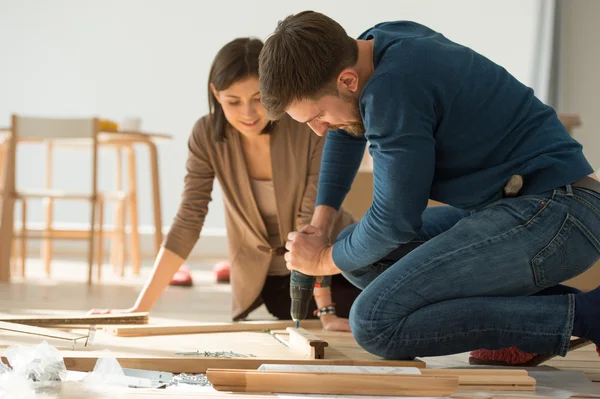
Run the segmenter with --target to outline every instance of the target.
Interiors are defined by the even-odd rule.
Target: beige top
[[[165,237],[163,246],[183,258],[187,258],[198,239],[208,210],[214,179],[218,179],[223,195],[231,272],[232,304],[232,319],[238,320],[246,317],[248,313],[262,304],[259,297],[270,267],[271,255],[258,249],[262,247],[275,248],[269,240],[268,231],[253,194],[240,139],[240,133],[230,127],[225,133],[225,142],[218,142],[213,138],[209,118],[205,116],[196,122],[188,142],[188,155],[186,167],[185,185],[180,205],[169,232]],[[273,185],[277,212],[280,242],[278,247],[283,246],[288,233],[309,224],[314,210],[322,151],[325,139],[314,134],[306,124],[298,123],[286,115],[281,119],[270,140]],[[341,230],[355,221],[350,214],[340,209],[330,238],[334,239]]]
[[[252,189],[258,209],[266,226],[268,236],[268,240],[272,248],[279,246],[281,242],[286,242],[280,238],[278,223],[278,218],[276,206],[276,201],[274,187],[272,180],[265,180],[251,179]],[[284,256],[272,256],[267,275],[287,275],[291,272],[287,269]]]

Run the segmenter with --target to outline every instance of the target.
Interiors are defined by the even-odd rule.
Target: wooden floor
[[[0,314],[62,314],[66,312],[81,314],[92,308],[127,308],[131,306],[150,271],[151,263],[146,263],[142,269],[142,277],[133,277],[128,274],[125,278],[115,277],[109,267],[105,267],[104,277],[101,283],[89,287],[85,284],[86,276],[86,265],[80,260],[59,260],[54,263],[52,278],[46,278],[39,260],[31,259],[28,263],[27,280],[16,278],[11,285],[0,285]],[[152,323],[168,323],[214,321],[230,322],[230,286],[213,283],[211,270],[212,262],[190,263],[195,283],[192,288],[170,287],[151,314]],[[566,358],[549,361],[546,365],[566,370],[581,370],[592,380],[597,381],[600,396],[600,359],[594,352],[592,345],[570,353]],[[450,356],[422,359],[427,363],[427,367],[461,367],[468,366],[468,353]],[[138,350],[142,352],[164,352],[164,339],[150,338]],[[191,396],[188,392],[133,392],[124,397],[140,398],[161,395],[184,397]],[[169,350],[199,350],[199,341],[192,344],[187,340],[173,339],[174,344],[169,345]],[[60,397],[74,398],[90,396],[80,391],[80,387],[66,384]],[[201,349],[210,350],[228,349],[241,352],[247,347],[235,347],[234,343],[225,348],[218,345],[211,347],[206,345]],[[263,307],[251,315],[251,319],[267,319],[271,318]],[[248,399],[248,395],[237,395],[207,392],[205,397],[243,397]],[[119,350],[120,343],[112,342],[112,350]],[[252,395],[251,398],[272,397],[274,395]],[[99,393],[96,397],[115,397],[108,393],[104,396]],[[336,333],[332,333],[330,340],[335,339]],[[487,398],[480,395],[479,399]]]

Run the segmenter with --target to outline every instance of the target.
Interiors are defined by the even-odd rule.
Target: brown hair
[[[261,99],[270,118],[279,119],[293,101],[315,100],[325,94],[337,93],[336,79],[341,71],[356,64],[358,57],[358,48],[355,40],[349,36],[341,25],[325,15],[312,11],[305,11],[298,14],[289,16],[279,23],[274,33],[266,41],[259,58],[259,74]]]
[[[258,77],[259,73],[258,61],[260,52],[263,47],[263,42],[255,38],[237,38],[221,48],[215,57],[211,66],[209,76],[208,85],[209,121],[214,139],[221,142],[225,140],[225,132],[229,124],[226,118],[221,105],[217,100],[212,91],[209,85],[212,83],[217,91],[225,90],[235,82],[251,77]],[[269,122],[262,133],[271,133],[275,125],[273,122]]]

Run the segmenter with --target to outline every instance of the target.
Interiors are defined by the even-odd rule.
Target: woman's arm
[[[133,312],[149,312],[154,306],[171,281],[174,275],[183,263],[184,259],[166,248],[162,247],[155,261],[153,270],[151,276],[140,293],[134,305],[130,310]]]

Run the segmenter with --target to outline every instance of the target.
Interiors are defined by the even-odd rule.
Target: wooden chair
[[[113,266],[113,271],[116,275],[118,270],[123,277],[125,273],[125,260],[127,253],[125,248],[126,238],[126,231],[127,205],[129,204],[132,229],[130,252],[132,258],[140,258],[139,237],[138,229],[132,226],[137,227],[137,203],[135,199],[136,187],[129,187],[125,192],[122,182],[122,176],[123,170],[122,165],[123,149],[127,152],[129,160],[129,186],[135,185],[136,181],[135,172],[135,156],[131,143],[110,145],[114,148],[116,157],[115,172],[115,189],[111,192],[97,192],[105,204],[110,200],[114,202],[113,224],[115,228],[111,229],[102,228],[100,240],[111,239],[110,250],[110,262]],[[65,143],[48,141],[46,145],[45,186],[48,191],[52,188],[53,174],[53,162],[54,150],[59,147],[77,150],[89,150],[89,143]],[[54,254],[53,244],[51,239],[46,239],[42,242],[40,256],[43,262],[46,275],[51,276],[51,264]],[[54,201],[52,197],[44,199],[44,222],[46,230],[52,230],[54,211]],[[24,274],[23,266],[20,271]],[[97,271],[101,274],[101,268]]]
[[[99,122],[97,118],[79,119],[66,119],[27,117],[12,115],[11,134],[5,158],[2,210],[0,218],[0,270],[9,270],[9,266],[14,239],[19,239],[21,244],[21,273],[24,274],[24,262],[26,255],[27,239],[51,240],[58,239],[76,240],[80,239],[88,241],[88,284],[91,284],[94,259],[96,255],[98,262],[98,278],[101,274],[103,209],[105,197],[98,192],[97,182],[98,170],[98,144]],[[27,140],[38,141],[71,140],[75,141],[84,140],[92,143],[92,162],[91,193],[70,193],[49,189],[34,191],[19,190],[16,186],[16,151],[18,142]],[[42,229],[36,230],[27,228],[27,203],[28,199],[37,199],[79,201],[85,201],[90,203],[90,222],[88,231],[80,231],[58,230],[47,226]],[[14,208],[16,200],[22,202],[22,227],[20,232],[14,232]]]

